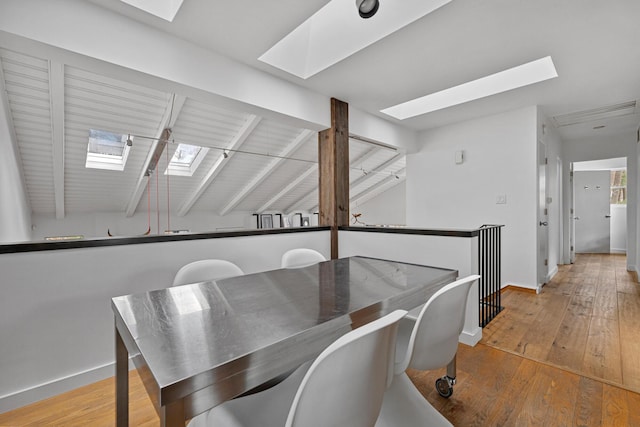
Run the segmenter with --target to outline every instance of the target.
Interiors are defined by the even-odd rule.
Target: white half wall
[[[496,224],[505,225],[502,231],[503,267],[503,283],[537,289],[536,261],[537,257],[536,219],[537,201],[537,108],[532,106],[521,109],[426,131],[418,135],[419,153],[407,155],[407,226],[423,228],[474,229],[484,224]],[[463,151],[464,163],[456,164],[455,153]]]
[[[320,251],[325,257],[330,258],[330,231],[322,231],[181,241],[20,253],[0,254],[1,281],[3,297],[0,301],[0,413],[115,375],[114,324],[110,301],[112,297],[169,287],[178,268],[189,262],[207,258],[220,258],[235,262],[246,274],[279,268],[282,254],[291,248],[306,247]]]
[[[339,231],[339,257],[346,257],[358,255],[404,262],[448,268],[458,270],[459,277],[465,277],[469,275],[478,273],[478,237],[470,238],[433,236],[389,233],[349,231]],[[459,341],[472,346],[482,339],[482,330],[479,326],[479,292],[476,284],[470,291],[467,304],[465,324]]]

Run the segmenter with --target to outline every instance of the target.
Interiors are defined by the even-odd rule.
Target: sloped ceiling
[[[317,132],[292,126],[252,114],[227,109],[175,93],[170,93],[93,73],[70,65],[52,62],[2,48],[0,55],[2,82],[6,91],[22,164],[22,168],[33,213],[63,217],[73,213],[113,212],[131,216],[138,212],[146,212],[153,203],[153,209],[169,210],[174,215],[184,216],[191,212],[210,212],[221,215],[237,212],[255,213],[270,212],[313,212],[318,206]],[[386,190],[390,185],[402,182],[405,164],[404,155],[395,150],[353,139],[351,143],[352,195],[356,198]],[[133,143],[124,171],[85,168],[89,129],[101,130],[133,136]],[[192,176],[166,175],[165,170],[179,143],[211,148]],[[156,142],[166,127],[173,132],[153,174],[145,176]],[[380,183],[389,177],[393,178],[380,188]]]

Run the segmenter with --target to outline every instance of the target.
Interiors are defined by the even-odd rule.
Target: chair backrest
[[[287,251],[283,255],[281,261],[281,268],[301,268],[321,262],[326,261],[326,258],[320,253],[312,249],[304,248],[298,248]]]
[[[466,307],[469,291],[473,283],[481,277],[477,275],[472,275],[448,284],[433,295],[423,307],[413,328],[404,360],[397,362],[396,373],[404,372],[408,367],[419,370],[430,370],[444,367],[452,361],[457,351],[459,336],[464,326]]]
[[[323,351],[311,365],[297,391],[289,412],[286,426],[321,427],[331,426],[370,427],[374,425],[380,413],[384,394],[393,377],[393,367],[398,321],[408,313],[403,310],[397,310],[379,319],[354,330],[341,337]]]
[[[195,261],[184,265],[176,274],[173,281],[173,286],[201,282],[211,280],[215,280],[242,275],[245,273],[236,265],[229,261],[216,259],[204,259],[206,260]]]

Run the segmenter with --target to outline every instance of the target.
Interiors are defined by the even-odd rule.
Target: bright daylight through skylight
[[[558,76],[556,69],[550,56],[548,56],[537,60],[469,82],[384,109],[381,112],[402,120],[442,109],[503,92],[547,80]]]
[[[121,0],[121,1],[144,11],[151,14],[159,17],[167,21],[172,22],[181,6],[184,0]]]
[[[172,175],[187,176],[192,176],[195,171],[205,156],[209,149],[198,146],[180,143],[176,149],[164,174]]]
[[[364,20],[359,16],[354,0],[332,0],[262,55],[259,60],[304,79],[308,78],[346,58],[432,12],[450,2],[452,0],[384,0],[375,16]]]
[[[130,149],[129,140],[132,144],[132,136],[113,133],[107,131],[90,129],[89,134],[89,139],[87,147],[87,155],[85,167],[90,168],[123,171]]]

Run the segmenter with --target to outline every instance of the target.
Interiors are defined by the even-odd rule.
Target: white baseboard
[[[47,398],[102,380],[111,377],[115,375],[115,363],[110,363],[89,370],[54,380],[23,390],[0,397],[0,413],[4,413]]]
[[[626,254],[627,252],[627,250],[625,249],[611,248],[610,251],[611,254]]]
[[[558,266],[556,265],[548,274],[546,278],[546,283],[547,283],[552,280],[554,276],[558,273]]]
[[[471,346],[475,346],[482,338],[482,328],[476,326],[476,329],[472,331],[463,330],[459,337],[459,342]]]

